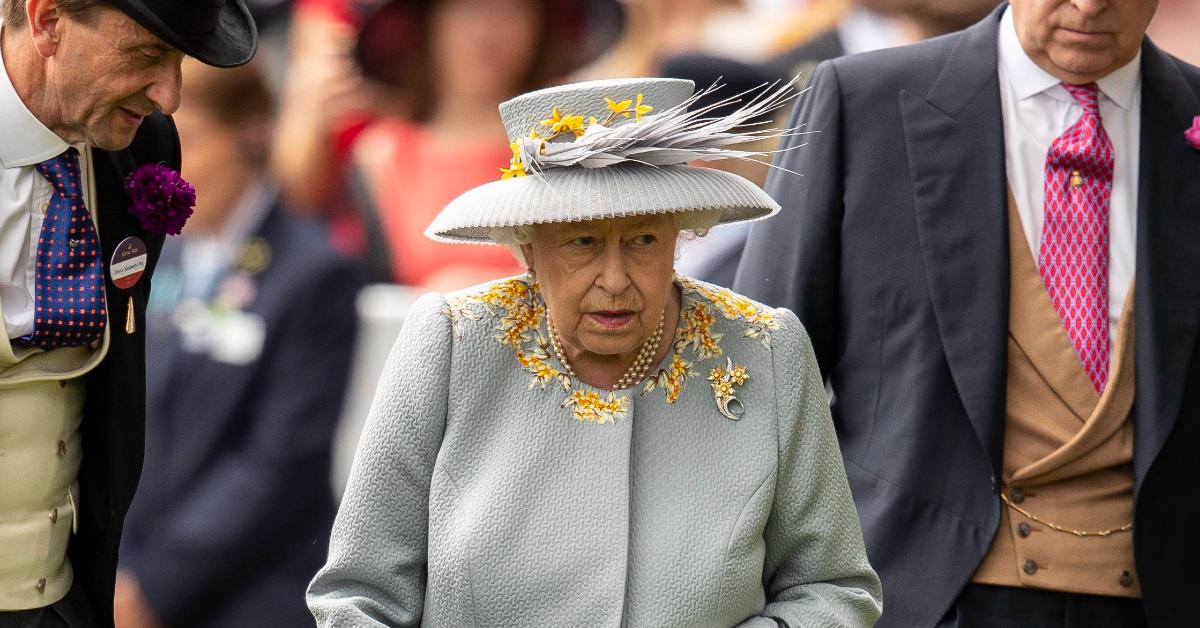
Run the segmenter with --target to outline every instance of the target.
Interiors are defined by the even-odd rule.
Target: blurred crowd
[[[721,81],[720,98],[776,81],[803,82],[819,62],[836,56],[901,45],[961,29],[985,16],[999,0],[250,0],[263,37],[258,59],[243,68],[219,71],[189,61],[184,68],[183,106],[175,117],[183,148],[183,174],[198,189],[196,212],[183,236],[169,240],[157,269],[147,316],[147,446],[145,470],[126,526],[116,601],[117,626],[311,626],[304,602],[304,587],[323,562],[338,495],[382,362],[413,296],[429,290],[445,292],[524,271],[507,248],[439,243],[425,238],[424,229],[446,203],[471,187],[499,178],[511,154],[496,105],[522,92],[567,81],[623,76],[670,76],[693,79],[699,88]],[[746,229],[734,226],[712,231],[704,247],[682,246],[677,270],[722,285],[731,284]],[[1148,34],[1162,49],[1200,65],[1200,2],[1162,0]],[[761,185],[769,173],[769,156],[758,162],[717,163]]]

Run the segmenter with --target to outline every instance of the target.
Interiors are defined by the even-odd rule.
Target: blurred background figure
[[[1194,65],[1200,65],[1200,3],[1196,0],[1159,0],[1158,8],[1147,32],[1148,36],[1162,49]]]
[[[688,57],[667,60],[666,65],[677,77],[694,79],[699,85],[710,84],[713,70],[729,72],[734,76],[766,81],[788,81],[798,77],[797,87],[804,88],[812,71],[822,61],[840,56],[911,43],[964,28],[983,18],[998,4],[998,0],[824,0],[809,7],[812,20],[808,25],[807,40],[763,62],[756,68],[738,67],[731,62],[708,59],[702,63]],[[723,286],[731,286],[749,229],[749,222],[714,230],[705,246],[683,246],[677,268],[685,274]],[[762,185],[768,171],[765,165],[749,164],[758,170],[751,179]],[[791,109],[779,111],[776,124],[785,125]],[[772,144],[758,147],[766,153],[777,147]],[[800,129],[799,132],[820,132],[814,129]],[[779,176],[796,176],[784,173]]]
[[[353,147],[351,179],[362,181],[358,203],[369,229],[384,236],[377,244],[385,248],[393,281],[445,292],[522,271],[507,250],[491,247],[434,243],[423,236],[424,229],[445,204],[471,187],[499,178],[511,155],[506,135],[495,114],[498,104],[518,93],[551,84],[590,60],[611,43],[620,31],[621,9],[613,0],[391,0],[366,19],[358,39],[357,58],[364,75],[410,96],[408,116],[382,115],[363,131]]]
[[[626,26],[618,41],[607,54],[587,66],[576,68],[572,75],[575,80],[646,76],[656,76],[663,63],[669,58],[680,54],[699,53],[714,54],[728,50],[727,35],[719,32],[719,23],[745,9],[744,0],[624,0],[627,17]]]
[[[271,151],[270,170],[280,188],[281,198],[293,212],[323,219],[328,223],[334,247],[350,255],[363,256],[367,250],[368,234],[347,193],[346,173],[351,147],[359,134],[380,112],[405,113],[405,94],[364,78],[352,58],[362,12],[370,10],[370,4],[353,0],[297,0],[293,8],[287,40],[288,62],[278,77],[278,114]],[[390,279],[390,273],[380,272],[376,280]],[[407,36],[403,33],[392,33],[400,41]]]
[[[312,624],[302,599],[306,583],[322,562],[335,507],[328,483],[331,441],[341,404],[355,336],[354,298],[362,285],[355,267],[335,253],[322,229],[282,210],[275,184],[264,174],[272,108],[268,91],[254,64],[220,73],[190,61],[184,65],[183,91],[189,103],[175,117],[186,158],[183,173],[199,190],[197,207],[184,236],[168,240],[159,263],[147,316],[147,454],[139,491],[127,521],[116,600],[116,624],[125,628],[205,626],[299,626]]]

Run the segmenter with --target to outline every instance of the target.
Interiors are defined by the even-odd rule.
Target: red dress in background
[[[524,270],[506,246],[440,243],[427,238],[423,232],[445,205],[462,193],[476,186],[499,179],[501,166],[507,166],[511,153],[503,134],[494,141],[472,145],[440,142],[420,126],[400,119],[392,118],[377,121],[361,134],[356,150],[360,167],[367,172],[370,188],[389,247],[394,279],[400,284],[425,286],[440,291],[449,291],[493,279],[520,273]]]

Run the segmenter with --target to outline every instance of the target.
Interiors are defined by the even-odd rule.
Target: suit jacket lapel
[[[964,31],[935,84],[926,96],[903,91],[899,97],[913,185],[918,232],[939,331],[958,394],[983,446],[997,472],[1002,459],[1005,358],[1009,288],[1009,256],[1005,215],[1006,183],[1003,127],[997,67],[997,27],[1003,6],[989,19]]]
[[[1194,276],[1200,264],[1200,190],[1200,152],[1187,145],[1182,134],[1200,112],[1200,100],[1184,80],[1175,62],[1147,40],[1143,46],[1140,156],[1139,160],[1136,306],[1139,313],[1136,334],[1136,363],[1135,478],[1139,485],[1175,423],[1180,410],[1181,396],[1200,327],[1200,284]]]

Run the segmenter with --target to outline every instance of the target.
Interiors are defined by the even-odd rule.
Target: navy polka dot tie
[[[36,165],[36,169],[51,184],[53,191],[39,235],[35,265],[35,316],[33,333],[23,339],[30,345],[48,349],[86,345],[103,337],[106,320],[102,254],[96,230],[82,195],[79,160],[76,149],[70,148],[61,155]]]

